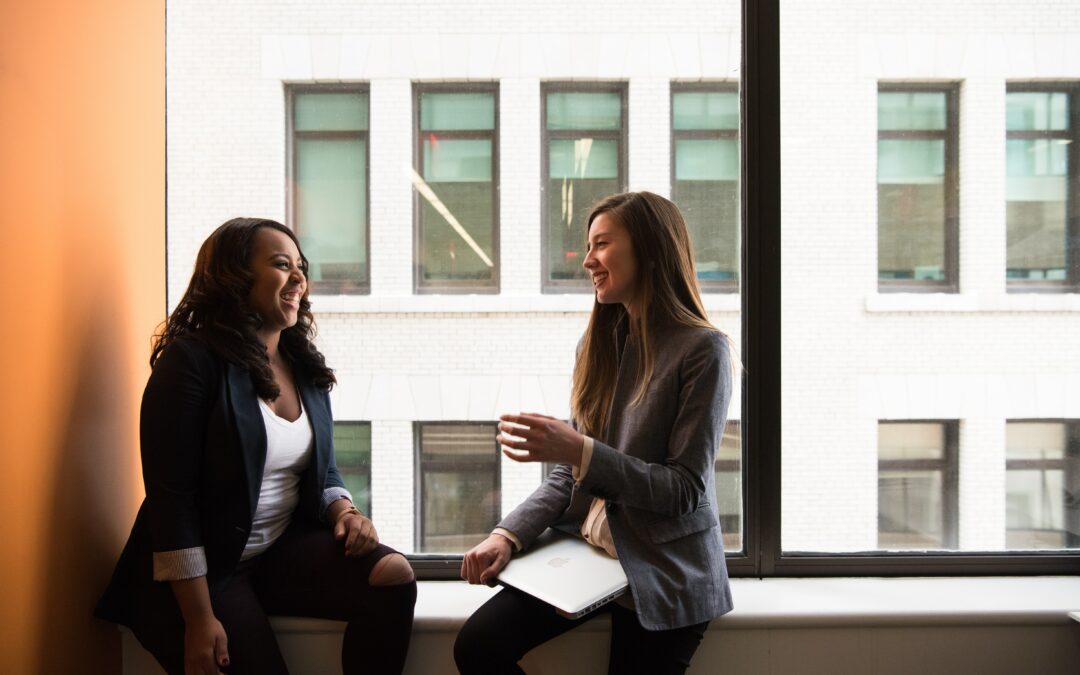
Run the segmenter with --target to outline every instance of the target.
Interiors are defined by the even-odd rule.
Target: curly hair
[[[234,218],[220,225],[201,245],[187,290],[159,333],[155,334],[150,362],[152,367],[164,350],[181,337],[197,340],[224,359],[245,369],[250,373],[258,395],[265,400],[275,400],[281,393],[274,381],[266,348],[256,333],[262,323],[261,317],[249,307],[247,299],[255,279],[249,268],[256,232],[261,228],[271,228],[284,233],[300,248],[298,239],[292,231],[277,221],[258,218]],[[306,288],[301,299],[297,323],[282,331],[279,348],[284,358],[304,371],[318,387],[329,389],[336,383],[336,378],[313,342],[316,329]],[[301,251],[302,269],[307,274],[308,262]]]

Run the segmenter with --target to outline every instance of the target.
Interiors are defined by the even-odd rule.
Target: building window
[[[346,486],[352,495],[355,504],[366,516],[373,517],[371,509],[371,424],[366,422],[334,422],[334,447],[336,464]]]
[[[1075,290],[1080,281],[1080,142],[1080,113],[1077,109],[1078,85],[1026,85],[1010,84],[1006,96],[1006,140],[1007,278],[1009,291],[1058,290]]]
[[[878,548],[886,550],[955,549],[958,543],[957,465],[958,423],[952,422],[878,422]]]
[[[500,471],[500,450],[496,441],[497,429],[495,423],[416,423],[416,435],[418,448],[417,511],[419,521],[417,529],[417,552],[459,553],[466,551],[486,538],[497,523],[501,510]]]
[[[626,88],[624,84],[558,84],[542,85],[543,184],[542,212],[544,250],[542,268],[544,292],[582,292],[592,289],[583,266],[587,237],[585,219],[590,207],[604,197],[626,190]]]
[[[906,86],[879,85],[877,174],[878,190],[878,270],[880,291],[957,291],[958,199],[957,89],[952,86]]]
[[[1009,421],[1006,428],[1006,544],[1009,549],[1053,549],[1080,548],[1080,422],[1074,421]]]
[[[365,87],[289,87],[287,93],[290,134],[289,191],[289,217],[310,265],[309,282],[314,293],[368,293],[370,288],[369,243],[369,141],[369,96]]]
[[[414,85],[415,103],[416,154],[413,175],[416,226],[415,247],[415,285],[417,292],[440,292],[497,293],[499,285],[498,252],[498,89],[496,84]]]
[[[737,292],[740,254],[739,211],[739,96],[737,83],[716,83],[712,84],[672,84],[672,198],[684,215],[694,246],[697,275],[702,291]]]
[[[742,491],[742,451],[740,422],[729,420],[725,426],[715,463],[716,498],[725,552],[730,553],[741,551],[743,547],[742,538],[743,524]]]

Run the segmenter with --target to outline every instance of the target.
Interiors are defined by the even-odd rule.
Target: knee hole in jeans
[[[374,586],[386,586],[406,584],[414,581],[415,577],[411,566],[405,557],[399,553],[394,553],[384,557],[375,563],[367,581]]]

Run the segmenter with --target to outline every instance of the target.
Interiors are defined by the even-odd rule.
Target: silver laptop
[[[526,552],[513,557],[496,579],[499,583],[531,595],[551,605],[561,614],[569,618],[578,618],[609,602],[625,592],[628,586],[627,578],[619,561],[608,556],[602,549],[592,546],[580,538],[548,528]]]

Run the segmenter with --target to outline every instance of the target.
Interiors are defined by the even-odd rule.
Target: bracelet
[[[351,513],[359,516],[363,516],[362,512],[357,508],[353,504],[339,514],[335,520],[335,527],[346,515]]]

